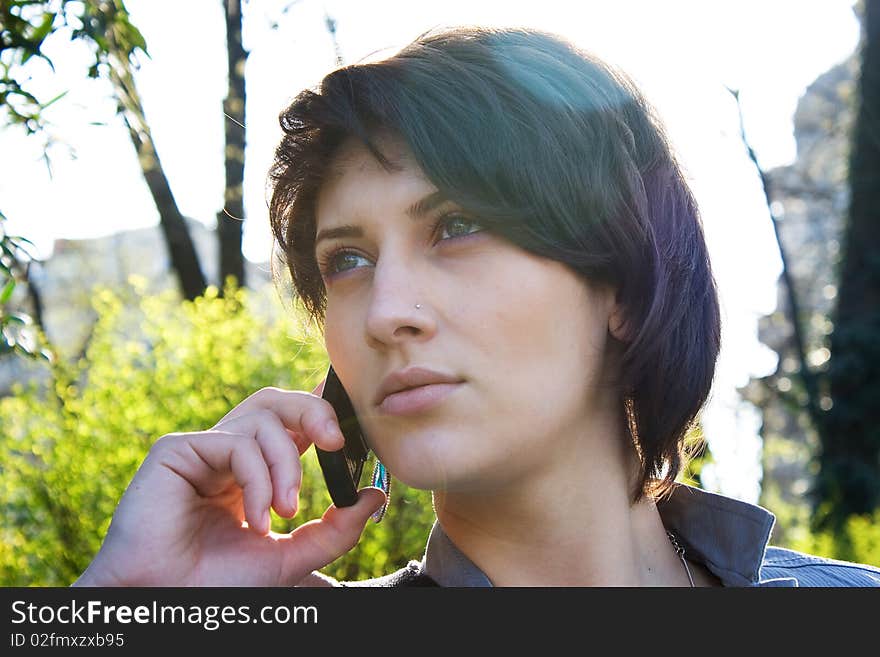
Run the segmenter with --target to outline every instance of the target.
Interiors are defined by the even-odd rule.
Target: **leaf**
[[[129,55],[136,49],[139,49],[148,55],[147,45],[144,37],[137,27],[128,21],[127,15],[125,21],[127,40],[130,46]]]
[[[20,244],[20,242],[24,242],[35,248],[35,244],[26,238],[15,236],[7,236],[6,239],[0,240],[0,250],[14,260],[20,260],[17,251],[23,252],[29,259],[35,259],[31,253],[25,247]]]
[[[0,305],[4,304],[8,302],[16,286],[16,282],[14,279],[10,279],[6,284],[3,289],[0,293]]]
[[[26,238],[19,236],[9,236],[9,239],[15,241],[18,248],[22,248],[19,243],[26,243],[32,246],[37,246],[32,241]]]
[[[38,106],[41,105],[40,104],[36,97],[30,93],[20,88],[15,89],[9,93],[22,97],[26,100]]]
[[[0,250],[14,260],[17,260],[15,252],[7,244],[12,242],[11,238],[8,238],[0,241]]]
[[[45,109],[65,96],[70,90],[66,90],[53,98],[42,105],[42,109]]]
[[[51,12],[44,15],[42,23],[37,27],[32,36],[33,40],[39,49],[47,36],[51,33],[56,14]]]
[[[109,53],[111,50],[110,46],[110,42],[104,37],[102,33],[92,31],[89,34],[96,44],[101,52],[105,53]]]
[[[32,349],[30,348],[28,343],[25,343],[16,341],[13,347],[15,351],[26,356],[31,357],[35,355]]]
[[[13,323],[21,325],[27,325],[31,323],[30,318],[25,315],[18,313],[13,313],[4,318],[5,324],[11,324]]]

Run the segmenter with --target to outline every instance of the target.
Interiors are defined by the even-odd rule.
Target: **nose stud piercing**
[[[415,304],[415,308],[417,309],[421,309],[421,304]]]

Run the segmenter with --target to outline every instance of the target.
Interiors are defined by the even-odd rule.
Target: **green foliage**
[[[34,244],[23,237],[6,234],[4,223],[8,218],[0,211],[0,356],[12,352],[31,358],[42,358],[47,360],[51,357],[49,351],[37,349],[38,340],[35,336],[38,330],[33,325],[33,319],[25,313],[10,310],[11,300],[22,271],[33,258],[27,249]]]
[[[821,556],[868,564],[880,567],[880,509],[872,514],[852,515],[847,517],[842,528],[835,531],[830,529],[813,532],[803,532],[791,541],[789,548]]]
[[[48,100],[40,100],[30,90],[30,74],[27,66],[32,59],[41,60],[54,69],[53,63],[44,50],[45,40],[56,33],[63,33],[71,39],[90,45],[93,56],[87,75],[94,78],[111,65],[112,58],[132,60],[139,51],[146,54],[146,45],[143,35],[130,21],[128,12],[122,0],[13,0],[0,3],[0,110],[9,124],[22,126],[29,135],[43,131],[47,125],[43,111],[68,93],[63,92]]]
[[[702,475],[703,468],[714,463],[714,459],[708,443],[705,439],[701,423],[696,423],[687,432],[684,442],[684,466],[675,481],[699,488],[703,488]]]
[[[5,520],[0,537],[0,586],[69,585],[85,568],[99,548],[119,498],[153,442],[166,433],[207,429],[247,396],[266,385],[311,391],[321,378],[328,362],[321,342],[308,334],[299,313],[284,313],[273,293],[227,288],[222,298],[214,287],[193,302],[181,301],[175,292],[147,295],[142,282],[134,281],[132,288],[120,293],[104,289],[93,291],[93,305],[98,318],[84,357],[73,364],[59,360],[45,364],[51,374],[51,386],[17,386],[12,397],[0,398],[0,510]],[[357,548],[325,569],[328,574],[345,579],[358,579],[389,572],[421,554],[433,516],[429,494],[393,484],[393,503],[381,525],[369,524]],[[304,477],[301,510],[292,522],[275,516],[272,528],[279,532],[323,514],[330,502],[312,449],[303,456]]]

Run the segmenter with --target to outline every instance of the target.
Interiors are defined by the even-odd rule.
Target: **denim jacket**
[[[880,587],[880,567],[819,557],[768,545],[776,516],[761,507],[679,483],[670,495],[656,504],[663,524],[676,534],[690,561],[701,563],[718,578],[725,587]],[[440,525],[435,522],[422,561],[411,561],[407,567],[384,577],[358,582],[345,582],[342,586],[373,586],[436,585],[454,587],[492,587],[490,579],[453,544]]]

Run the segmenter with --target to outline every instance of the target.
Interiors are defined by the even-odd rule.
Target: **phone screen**
[[[364,465],[368,457],[369,451],[349,397],[343,387],[331,365],[328,371],[322,395],[334,408],[345,440],[344,448],[331,453],[314,446],[332,502],[338,507],[352,506],[357,500],[357,493]]]

